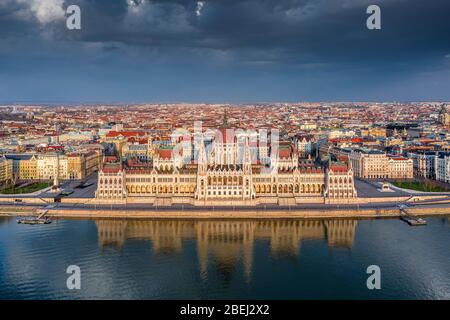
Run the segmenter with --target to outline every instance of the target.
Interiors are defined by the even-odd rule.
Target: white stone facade
[[[245,138],[242,147],[238,146],[239,141],[220,142],[214,145],[208,156],[204,143],[199,144],[197,162],[185,163],[180,164],[172,158],[168,158],[166,152],[162,153],[163,157],[156,158],[153,164],[147,164],[134,163],[122,168],[120,164],[113,165],[106,165],[99,175],[98,189],[96,195],[97,199],[118,199],[122,198],[133,199],[173,199],[204,201],[205,204],[215,200],[231,200],[244,203],[248,203],[256,199],[287,199],[328,197],[343,199],[347,199],[356,197],[352,170],[346,166],[330,166],[329,170],[311,166],[299,166],[295,148],[289,157],[287,155],[288,150],[284,149],[283,158],[279,162],[277,156],[273,156],[274,161],[270,167],[252,159],[248,138]],[[167,163],[163,165],[160,159],[166,159]]]

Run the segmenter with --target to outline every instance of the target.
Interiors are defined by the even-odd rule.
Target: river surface
[[[450,217],[427,218],[428,226],[412,227],[397,219],[359,220],[346,219],[324,220],[57,220],[48,225],[18,225],[15,219],[0,217],[0,299],[450,299]],[[368,290],[367,285],[367,268],[370,264],[379,266],[381,289]],[[67,278],[71,284],[76,282],[66,270],[71,265],[79,266],[81,289],[68,290]]]

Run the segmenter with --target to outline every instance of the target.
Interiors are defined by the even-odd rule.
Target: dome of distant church
[[[442,107],[439,114],[439,122],[443,125],[450,125],[450,114],[447,108],[447,106],[442,106]]]

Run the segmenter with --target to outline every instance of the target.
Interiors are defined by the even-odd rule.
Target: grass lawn
[[[445,192],[449,191],[448,189],[437,185],[427,184],[422,182],[412,181],[395,181],[391,183],[393,184],[393,185],[400,188],[413,190],[427,192]]]
[[[22,187],[17,188],[13,187],[9,187],[2,190],[0,190],[0,194],[23,194],[32,193],[50,186],[50,183],[46,182],[36,182],[29,185]]]

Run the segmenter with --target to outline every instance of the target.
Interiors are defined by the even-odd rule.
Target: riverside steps
[[[408,213],[407,209],[408,207],[404,205],[399,205],[400,213],[400,218],[401,220],[406,222],[411,226],[420,226],[427,225],[427,221],[425,219],[417,217],[409,213]]]

